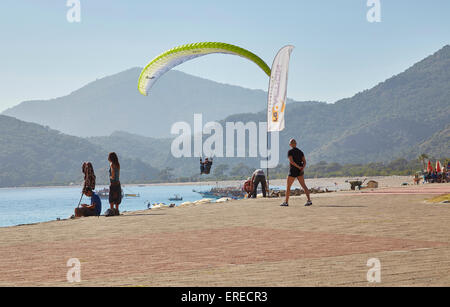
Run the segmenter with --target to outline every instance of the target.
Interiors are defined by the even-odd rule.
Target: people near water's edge
[[[121,205],[122,197],[122,191],[120,181],[120,164],[116,152],[111,152],[108,157],[108,161],[110,162],[109,177],[110,178],[109,197],[110,208],[106,215],[120,215],[119,208],[120,203]]]
[[[210,174],[211,168],[213,164],[213,160],[211,159],[205,158],[204,163],[201,157],[200,159],[200,174],[206,174],[206,175]]]
[[[101,213],[101,209],[102,207],[100,197],[89,187],[87,187],[83,189],[84,196],[85,195],[91,198],[91,203],[90,205],[86,204],[83,204],[79,207],[75,209],[75,217],[99,216]]]
[[[296,179],[298,180],[305,193],[307,197],[307,202],[304,206],[311,206],[312,202],[310,198],[310,193],[305,183],[304,176],[304,170],[306,166],[306,161],[304,153],[299,149],[297,147],[297,143],[295,139],[291,139],[289,144],[291,148],[288,153],[288,158],[290,163],[290,167],[289,174],[287,178],[286,196],[285,201],[281,206],[288,206],[289,202],[290,193],[292,185]]]
[[[260,183],[261,183],[262,189],[263,197],[266,197],[266,192],[268,192],[268,186],[266,181],[266,177],[264,172],[262,169],[258,169],[252,174],[252,178],[251,178],[253,185],[253,189],[251,197],[254,198],[258,197],[257,196],[257,190]]]

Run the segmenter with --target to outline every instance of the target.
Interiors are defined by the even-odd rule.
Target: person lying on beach
[[[91,188],[87,187],[83,192],[85,195],[91,198],[91,205],[83,204],[79,207],[75,209],[75,217],[99,216],[101,213],[101,202],[100,198]]]
[[[307,202],[304,206],[311,206],[312,202],[310,198],[310,193],[305,183],[304,176],[304,170],[306,166],[306,161],[304,153],[299,149],[297,147],[297,143],[295,139],[291,139],[289,144],[292,149],[288,151],[288,158],[290,163],[290,167],[289,174],[287,178],[286,197],[285,202],[280,205],[287,207],[289,200],[291,187],[296,178],[298,180],[305,193],[307,197]]]

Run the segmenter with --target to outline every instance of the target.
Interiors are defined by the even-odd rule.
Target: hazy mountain
[[[193,113],[203,113],[204,121],[208,121],[222,119],[230,114],[257,111],[263,109],[267,100],[266,94],[259,90],[252,90],[230,85],[221,84],[208,80],[196,77],[174,70],[161,77],[152,89],[148,97],[142,96],[137,89],[137,81],[142,69],[135,68],[104,78],[95,81],[66,96],[50,100],[36,101],[27,101],[7,110],[3,114],[27,121],[42,124],[71,135],[82,136],[96,136],[109,135],[115,131],[124,131],[152,137],[165,137],[170,136],[170,129],[173,123],[180,121],[193,122]]]
[[[430,138],[425,141],[415,148],[412,153],[418,155],[422,153],[431,153],[430,157],[441,158],[446,157],[450,157],[450,124],[444,129],[436,133]]]
[[[81,165],[83,161],[92,161],[96,174],[98,183],[108,183],[107,171],[109,167],[107,159],[108,152],[82,138],[66,135],[51,129],[37,124],[24,122],[11,117],[0,115],[0,187],[15,186],[48,185],[76,183],[82,183]],[[156,179],[159,171],[138,159],[130,159],[123,156],[121,152],[118,152],[122,168],[121,179],[122,183],[133,182],[143,182]]]

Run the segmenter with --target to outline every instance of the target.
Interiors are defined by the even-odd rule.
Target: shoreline
[[[346,189],[342,188],[346,181],[362,178],[335,177],[328,178],[306,179],[306,183],[309,188],[317,188],[336,187],[336,191],[330,191],[333,193],[326,193],[326,195],[334,194],[335,195],[352,193],[349,186]],[[386,188],[401,187],[401,184],[407,180],[412,181],[412,177],[406,176],[381,176],[377,177],[371,177],[367,179],[379,182],[379,189]],[[185,183],[171,183],[149,184],[142,184],[130,185],[133,186],[156,187],[173,186],[188,186],[192,185],[215,186],[217,182],[209,182],[209,184],[205,184],[204,182],[189,182]],[[70,220],[70,218],[61,218],[59,219],[52,219],[39,222],[16,224],[18,225],[0,226],[0,229],[4,228],[26,226],[47,223],[57,222]],[[230,181],[218,181],[218,184],[222,186],[237,186],[242,183],[242,181],[232,180]],[[72,187],[76,188],[76,186],[52,186],[52,187],[11,188],[13,189],[28,189],[51,188],[67,188]],[[281,179],[271,180],[272,186],[285,186],[285,180]],[[133,210],[131,211],[123,211],[123,213],[131,214],[144,211],[147,212],[147,210]],[[301,187],[297,181],[292,187],[293,189]],[[321,194],[312,194],[316,197]],[[233,202],[241,201],[243,200],[233,200]],[[153,212],[156,210],[161,210],[159,209],[154,209]],[[201,197],[198,201],[202,200]],[[12,189],[10,188],[4,188],[7,189]]]
[[[243,179],[241,180],[223,180],[213,181],[181,182],[177,182],[147,183],[140,183],[122,184],[122,186],[178,186],[201,185],[213,186],[218,184],[222,186],[228,184],[231,186],[237,186],[243,184],[247,179]],[[413,176],[407,176],[393,175],[391,176],[369,176],[347,177],[334,177],[312,178],[306,178],[305,180],[307,184],[313,181],[319,181],[342,182],[353,180],[363,180],[367,178],[367,181],[371,180],[380,181],[384,181],[387,179],[398,179],[402,178],[406,182],[411,183]],[[15,189],[39,189],[43,188],[47,189],[54,188],[76,188],[82,187],[82,184],[75,184],[73,185],[58,185],[36,186],[2,187],[1,186],[0,190]],[[275,183],[274,185],[278,186],[282,186],[286,184],[286,179],[269,179],[269,184]],[[98,184],[97,187],[107,187],[109,184]]]

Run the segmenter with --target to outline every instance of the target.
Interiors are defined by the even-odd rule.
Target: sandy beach
[[[380,189],[349,191],[313,195],[313,207],[304,207],[305,197],[293,197],[289,208],[278,207],[282,199],[257,199],[195,205],[125,213],[119,217],[94,217],[4,228],[0,228],[0,286],[270,286],[372,286],[367,282],[368,260],[374,258],[380,259],[382,281],[379,286],[450,286],[450,204],[433,201],[436,197],[450,193],[450,184],[418,185],[401,186],[403,182],[411,183],[412,177],[379,177]],[[67,262],[70,258],[78,258],[81,263],[81,283],[68,283],[66,277],[68,269]],[[326,179],[326,184],[341,183],[350,178]],[[316,184],[320,186],[320,179],[314,179]]]

